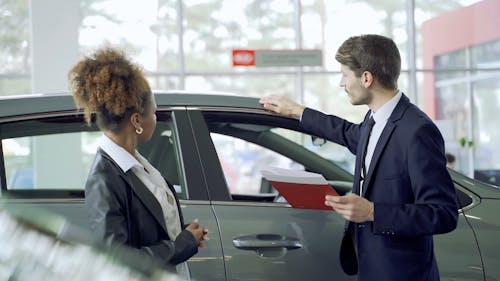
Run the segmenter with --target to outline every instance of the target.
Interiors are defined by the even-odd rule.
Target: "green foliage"
[[[459,140],[459,142],[460,146],[464,148],[464,147],[468,146],[466,147],[472,147],[476,144],[475,143],[473,140],[469,140],[465,137],[461,137]]]
[[[17,0],[0,0],[0,73],[29,73],[29,67],[28,63],[29,59],[29,20],[28,1],[26,0],[21,1]]]
[[[30,47],[30,27],[29,0],[0,0],[0,40],[0,95],[25,94],[31,92],[31,85],[29,75],[31,71],[31,67],[30,62],[31,58]],[[101,16],[111,21],[116,22],[112,15],[107,14],[94,5],[103,0],[81,0],[81,9],[82,21],[87,16]]]

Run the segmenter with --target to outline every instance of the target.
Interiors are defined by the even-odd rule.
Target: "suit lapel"
[[[409,105],[409,100],[403,93],[401,98],[388,120],[377,142],[370,164],[366,179],[365,180],[362,197],[364,197],[368,189],[370,189],[370,183],[372,179],[373,172],[377,166],[380,158],[384,149],[388,142],[394,130],[397,126],[396,124],[398,120],[402,117]]]
[[[166,233],[167,229],[163,215],[163,212],[160,204],[156,198],[152,193],[136,175],[130,170],[126,172],[124,178],[130,185],[132,189],[139,199],[153,216],[162,227]]]

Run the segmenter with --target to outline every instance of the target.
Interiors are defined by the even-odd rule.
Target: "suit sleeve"
[[[392,204],[374,203],[374,233],[381,235],[390,235],[413,236],[430,235],[450,232],[456,228],[458,217],[455,189],[450,176],[446,168],[446,162],[444,154],[444,142],[437,128],[429,122],[419,128],[411,138],[411,142],[407,147],[407,170],[409,180],[401,181],[409,186],[400,186],[400,188],[412,188],[407,192],[413,192],[414,202],[405,204]]]
[[[127,215],[125,206],[127,206],[127,198],[125,190],[125,183],[120,188],[116,187],[116,179],[112,179],[108,174],[100,173],[90,174],[86,181],[85,202],[89,216],[90,227],[97,239],[104,242],[108,245],[115,243],[124,244],[129,240],[128,234]]]
[[[158,243],[154,245],[141,247],[140,250],[147,253],[153,257],[159,258],[165,263],[171,265],[176,265],[186,261],[198,252],[198,247],[195,239],[193,235],[187,230],[183,230],[176,238],[174,241],[168,240],[163,240]]]
[[[127,221],[127,207],[128,201],[124,182],[122,186],[117,186],[117,178],[111,179],[110,173],[99,173],[90,175],[87,180],[86,189],[86,203],[89,215],[91,229],[98,240],[104,242],[106,246],[110,247],[117,244],[130,246],[133,251],[141,252],[160,260],[163,264],[175,265],[188,259],[192,256],[197,253],[198,249],[196,242],[192,234],[185,230],[178,235],[175,241],[167,240],[162,240],[153,245],[145,246],[140,245],[136,248],[132,245],[127,244],[131,240],[129,236],[134,230],[129,229],[130,227]]]
[[[352,123],[333,115],[328,115],[310,108],[306,108],[303,113],[300,124],[303,129],[312,134],[344,146],[348,148],[351,153],[356,154],[356,150],[360,135],[360,125]]]

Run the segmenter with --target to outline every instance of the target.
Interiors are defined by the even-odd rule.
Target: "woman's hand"
[[[201,241],[204,241],[209,240],[208,233],[208,228],[203,227],[199,224],[198,219],[194,219],[192,223],[187,226],[186,229],[187,230],[193,235],[197,243],[200,248],[205,248],[205,244]]]

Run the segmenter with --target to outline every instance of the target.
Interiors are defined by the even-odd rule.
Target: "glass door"
[[[474,178],[492,184],[500,186],[500,146],[497,145],[500,138],[500,127],[498,124],[498,118],[500,106],[500,73],[490,73],[486,78],[473,83],[473,97],[474,101],[473,108],[473,134],[475,143],[474,148]]]

